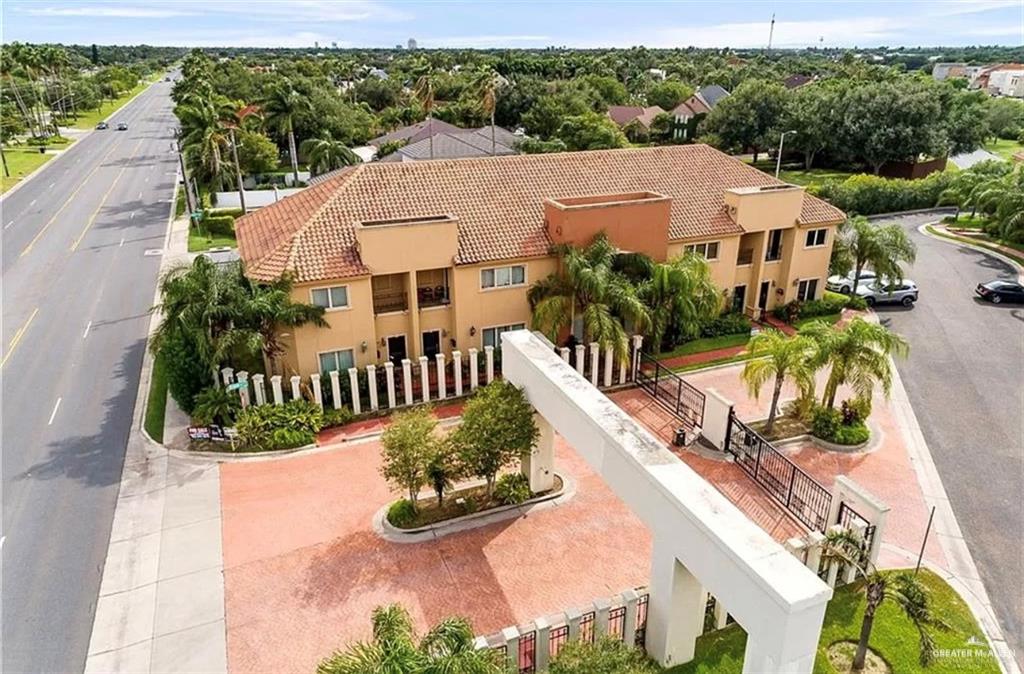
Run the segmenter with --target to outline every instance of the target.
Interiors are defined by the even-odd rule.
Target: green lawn
[[[209,236],[197,233],[194,228],[190,228],[188,246],[188,252],[200,252],[208,250],[215,247],[229,247],[233,248],[237,247],[237,242],[234,236],[220,235]]]
[[[3,176],[0,170],[0,193],[7,191],[25,177],[56,156],[56,154],[40,154],[37,147],[19,147],[17,148],[4,148],[4,153],[10,177]]]
[[[92,129],[101,121],[106,120],[132,98],[158,79],[159,76],[141,80],[134,88],[113,100],[105,100],[98,109],[93,109],[81,112],[71,127],[78,129]]]
[[[742,362],[751,359],[750,353],[742,352],[734,356],[726,357],[698,363],[677,368],[673,368],[673,371],[681,374],[715,366]]]
[[[930,226],[926,226],[926,231],[936,236],[966,244],[988,249],[993,250],[1012,259],[1024,267],[1024,255],[1017,255],[997,249],[992,243],[997,243],[1020,251],[1024,254],[1024,244],[1002,241],[989,243],[990,239],[975,237],[965,237],[949,234],[945,234]]]
[[[830,325],[835,325],[840,319],[843,313],[838,313],[819,316],[809,317],[797,320],[793,325],[798,330],[805,325],[814,321],[823,321]]]
[[[919,576],[928,589],[932,612],[946,623],[950,629],[932,631],[939,657],[926,669],[918,663],[918,632],[895,603],[885,602],[877,613],[870,641],[871,647],[884,658],[895,674],[951,674],[968,671],[977,674],[999,673],[1000,669],[994,657],[981,657],[989,652],[983,634],[967,606],[948,584],[930,571],[923,569]],[[827,650],[831,644],[841,641],[857,641],[863,615],[864,601],[858,584],[837,589],[827,608],[814,669],[815,674],[840,674],[828,661]],[[664,674],[740,674],[747,634],[736,624],[697,639],[695,660],[666,670]],[[956,652],[963,649],[978,653],[979,657],[967,657]],[[976,646],[969,643],[970,638],[976,641]]]
[[[659,360],[678,356],[696,354],[723,348],[745,345],[750,340],[750,333],[742,334],[725,335],[716,337],[696,339],[680,345],[670,351],[658,354]]]
[[[144,422],[144,427],[147,433],[157,442],[163,442],[163,437],[168,386],[163,358],[156,356],[154,360]]]
[[[779,179],[792,184],[804,186],[823,183],[828,180],[842,181],[858,173],[831,169],[812,169],[808,170],[784,170],[780,171]]]
[[[1014,140],[998,139],[985,144],[983,148],[988,151],[998,155],[1008,161],[1012,161],[1013,154],[1020,152],[1024,152],[1024,144]]]
[[[952,227],[960,229],[982,230],[988,219],[984,216],[979,216],[961,215],[958,219],[954,219],[951,215],[943,219],[944,223]]]

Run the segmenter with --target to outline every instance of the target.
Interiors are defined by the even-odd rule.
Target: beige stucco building
[[[237,221],[239,249],[249,277],[268,281],[289,273],[295,279],[294,299],[325,306],[329,328],[303,326],[284,336],[286,373],[307,374],[351,367],[500,344],[500,332],[530,325],[527,291],[531,284],[557,270],[559,261],[550,251],[553,243],[587,244],[601,230],[622,250],[643,252],[660,261],[693,248],[706,257],[726,303],[750,313],[798,298],[821,297],[836,227],[845,215],[826,203],[706,146],[683,146],[388,164],[364,164]]]

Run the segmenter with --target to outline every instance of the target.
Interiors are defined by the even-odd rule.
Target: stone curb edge
[[[940,221],[926,223],[918,227],[918,232],[927,237],[939,240],[946,243],[987,253],[1008,264],[1018,271],[1018,280],[1024,284],[1024,267],[1015,260],[1007,256],[1000,251],[951,232],[942,225]],[[938,235],[928,231],[927,227],[943,228],[943,235]]]

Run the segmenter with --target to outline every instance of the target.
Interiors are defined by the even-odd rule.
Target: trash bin
[[[46,152],[46,147],[44,146],[39,146],[39,148],[38,149],[40,154],[45,154]]]
[[[686,433],[685,429],[680,427],[676,430],[674,435],[673,444],[678,447],[682,447],[686,445]]]

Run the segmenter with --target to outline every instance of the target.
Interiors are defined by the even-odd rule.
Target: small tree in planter
[[[462,417],[462,423],[451,435],[453,446],[467,471],[485,480],[487,496],[492,497],[496,475],[503,468],[515,462],[532,449],[540,434],[533,418],[533,409],[522,390],[504,380],[496,380],[482,388],[466,405]]]
[[[410,503],[416,509],[418,492],[428,481],[428,466],[432,457],[436,454],[439,441],[435,434],[437,421],[428,408],[419,408],[394,415],[394,419],[381,436],[383,462],[381,473],[388,482],[399,488],[407,490]]]
[[[439,507],[443,504],[444,494],[452,488],[454,481],[460,478],[463,472],[461,464],[450,440],[446,438],[438,441],[432,454],[427,458],[426,473],[427,482],[431,485],[437,497]]]

